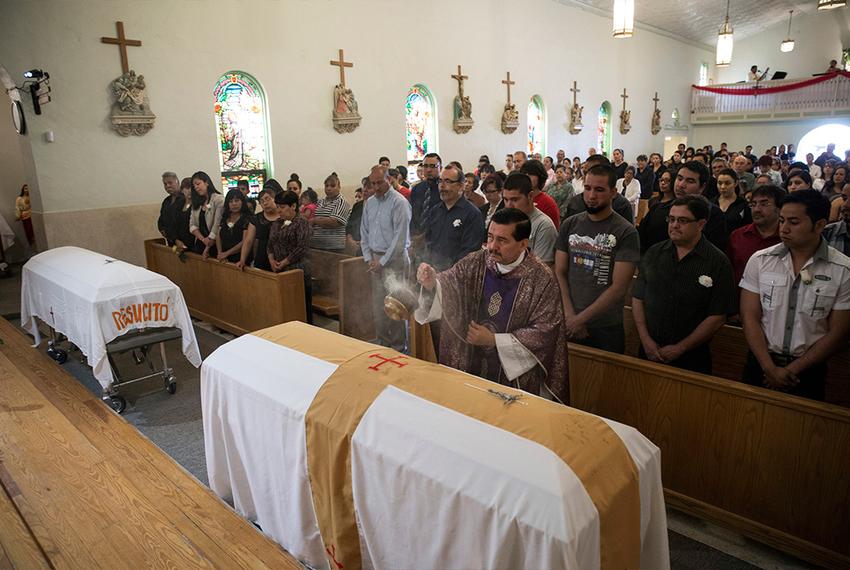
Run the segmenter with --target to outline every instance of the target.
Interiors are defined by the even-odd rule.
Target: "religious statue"
[[[348,133],[352,132],[359,126],[362,119],[358,111],[358,105],[351,89],[346,86],[345,77],[345,68],[351,68],[355,65],[351,62],[346,62],[344,58],[344,50],[339,49],[339,60],[330,60],[330,65],[335,66],[339,68],[340,80],[338,84],[334,86],[332,121],[335,130],[340,133]]]
[[[153,127],[156,116],[151,112],[146,90],[146,84],[143,75],[137,75],[134,70],[129,70],[110,83],[110,90],[114,100],[112,108],[111,121],[114,129],[122,136],[137,135],[144,135]]]
[[[577,134],[583,129],[582,118],[583,106],[578,105],[577,103],[574,103],[570,110],[570,117],[569,132],[572,134]]]
[[[519,122],[519,114],[516,108],[516,105],[512,103],[506,103],[504,109],[501,120],[501,131],[505,134],[511,134],[518,128]]]
[[[361,118],[358,111],[358,105],[351,89],[338,83],[334,88],[334,99],[333,122],[335,130],[340,133],[351,132],[360,124]]]
[[[661,130],[661,110],[656,108],[653,113],[651,124],[651,132],[653,135],[658,134]]]
[[[453,111],[453,129],[456,133],[461,134],[468,132],[474,124],[471,114],[472,105],[469,97],[464,95],[463,81],[469,77],[461,74],[461,66],[458,66],[458,74],[451,77],[458,81],[458,95],[454,98]]]
[[[630,111],[624,109],[620,114],[620,122],[619,131],[621,134],[625,134],[629,132],[631,128],[630,121]]]

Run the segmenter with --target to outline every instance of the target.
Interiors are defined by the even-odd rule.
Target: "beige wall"
[[[628,88],[633,129],[625,136],[614,130],[613,145],[625,148],[627,157],[663,148],[663,136],[649,133],[653,94],[658,91],[665,118],[677,106],[684,115],[690,104],[689,84],[697,80],[700,61],[711,61],[711,52],[639,29],[630,40],[613,40],[608,19],[553,0],[487,0],[418,2],[379,0],[278,0],[141,2],[133,0],[0,0],[0,61],[19,82],[23,71],[38,66],[50,73],[53,99],[36,118],[26,102],[31,131],[27,141],[33,156],[50,246],[76,239],[83,248],[110,243],[109,238],[84,228],[49,227],[70,219],[52,214],[91,210],[103,218],[92,227],[112,227],[116,210],[141,204],[157,204],[163,195],[159,175],[169,169],[183,176],[205,169],[215,180],[219,172],[211,96],[217,77],[234,68],[253,74],[265,88],[269,109],[274,175],[285,180],[293,170],[321,194],[321,182],[332,170],[338,173],[345,188],[353,188],[382,154],[397,164],[405,162],[404,99],[411,84],[424,83],[434,93],[438,107],[439,151],[445,160],[458,160],[470,168],[484,152],[500,167],[505,153],[525,147],[525,108],[533,94],[541,95],[547,110],[547,153],[563,148],[569,155],[584,154],[595,142],[596,112],[605,99],[619,112],[623,87]],[[142,39],[142,47],[128,47],[130,66],[145,76],[157,126],[144,137],[119,137],[109,128],[109,83],[120,74],[118,47],[101,44],[100,36],[115,36],[115,21],[124,20],[127,37]],[[340,47],[356,67],[347,71],[347,81],[357,97],[364,122],[353,134],[337,134],[331,124],[332,91],[339,72],[328,64]],[[451,130],[451,103],[458,85],[450,76],[462,63],[476,124],[466,136]],[[498,129],[506,91],[500,82],[508,70],[517,82],[511,93],[521,113],[521,127],[510,136]],[[578,80],[585,128],[577,137],[566,131],[572,81]],[[142,220],[128,221],[136,236],[156,234],[153,215],[144,233]],[[47,131],[54,133],[55,143],[46,142]]]

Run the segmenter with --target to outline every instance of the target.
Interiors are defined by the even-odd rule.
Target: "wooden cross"
[[[502,80],[501,83],[506,85],[507,87],[507,102],[509,106],[511,103],[511,95],[510,93],[511,85],[513,85],[517,83],[515,81],[511,81],[510,77],[510,73],[508,70],[506,80]]]
[[[344,50],[339,48],[339,61],[330,60],[331,65],[339,67],[340,79],[340,84],[343,88],[346,86],[345,81],[345,76],[344,69],[353,67],[354,64],[350,62],[345,62],[344,57]]]
[[[626,108],[626,100],[628,97],[626,90],[626,88],[624,88],[623,94],[619,97],[623,98],[623,109],[625,112]]]
[[[573,86],[570,90],[573,94],[574,102],[573,100],[573,105],[576,105],[577,101],[577,93],[581,91],[581,90],[577,88],[577,83],[575,80]]]
[[[655,95],[653,99],[654,103],[654,110],[657,110],[657,104],[660,100],[657,95],[657,92],[655,92]]]
[[[137,47],[142,45],[142,41],[126,39],[124,29],[123,21],[116,21],[117,33],[117,38],[102,37],[101,39],[102,43],[118,45],[120,49],[120,53],[122,69],[122,73],[127,73],[129,70],[127,51],[126,46],[133,46]]]
[[[459,89],[462,94],[463,88],[463,80],[467,79],[469,77],[465,75],[462,75],[461,66],[462,65],[458,65],[458,71],[456,75],[453,74],[451,77],[457,80],[459,84]]]

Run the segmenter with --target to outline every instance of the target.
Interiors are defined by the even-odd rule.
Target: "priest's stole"
[[[365,568],[666,568],[669,560],[658,448],[632,428],[453,370],[294,321],[241,337],[215,350],[202,366],[202,403],[207,465],[211,488],[309,566],[337,570]]]

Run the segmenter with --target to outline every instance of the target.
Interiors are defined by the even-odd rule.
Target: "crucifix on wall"
[[[501,81],[507,88],[507,102],[505,105],[501,120],[501,129],[504,134],[509,134],[513,132],[517,129],[519,122],[519,116],[515,106],[511,101],[511,86],[516,84],[516,82],[511,80],[509,70],[506,75],[506,79]]]
[[[579,106],[577,103],[577,93],[581,91],[581,90],[577,88],[577,82],[573,81],[573,86],[570,90],[573,94],[573,102],[570,111],[570,115],[569,132],[572,134],[578,134],[583,129],[582,120],[582,116],[583,106]]]
[[[330,65],[335,66],[339,68],[339,82],[334,88],[334,105],[332,114],[332,118],[334,129],[340,133],[344,133],[351,132],[358,127],[361,121],[361,116],[359,115],[358,106],[351,89],[347,88],[345,78],[345,68],[351,68],[354,66],[353,62],[346,62],[344,56],[344,50],[339,48],[339,60],[330,60]]]
[[[453,128],[456,133],[461,134],[468,132],[474,124],[471,115],[471,102],[469,97],[464,95],[463,81],[469,77],[463,74],[461,65],[457,65],[457,73],[450,76],[458,82],[458,93],[454,101]]]
[[[656,91],[653,99],[654,105],[654,109],[651,122],[651,132],[653,135],[658,134],[661,130],[661,112],[658,108],[658,103],[660,100]]]
[[[135,71],[129,68],[127,46],[140,47],[143,43],[139,40],[127,39],[125,34],[123,21],[116,21],[117,38],[101,37],[102,43],[118,46],[121,60],[122,75],[110,83],[110,87],[114,97],[114,101],[110,118],[114,129],[122,136],[135,135],[144,135],[153,127],[155,116],[150,109],[146,89],[146,84],[143,75],[136,75]]]
[[[623,93],[620,97],[623,99],[623,109],[620,114],[620,123],[619,130],[621,134],[625,134],[629,132],[631,128],[630,121],[630,112],[626,108],[626,101],[628,97],[626,88],[624,88]]]
[[[122,21],[116,21],[117,33],[117,38],[101,37],[101,42],[106,44],[119,45],[122,73],[126,73],[130,72],[128,61],[127,46],[140,47],[143,43],[139,40],[126,39],[124,25]]]

